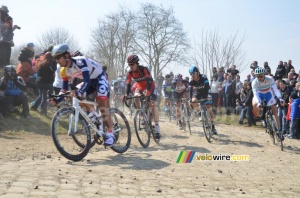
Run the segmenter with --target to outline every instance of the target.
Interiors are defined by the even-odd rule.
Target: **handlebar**
[[[146,96],[143,94],[139,95],[133,96],[127,96],[125,97],[124,95],[123,101],[126,106],[129,107],[128,102],[127,104],[127,100],[137,98],[143,98],[141,99],[147,98],[147,99],[151,96]]]

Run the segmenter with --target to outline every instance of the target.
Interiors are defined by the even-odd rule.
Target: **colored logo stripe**
[[[185,163],[191,163],[191,161],[192,161],[195,154],[195,151],[190,151],[187,158],[186,159]]]
[[[181,151],[177,159],[176,163],[191,163],[192,159],[193,160],[195,153],[195,151]]]

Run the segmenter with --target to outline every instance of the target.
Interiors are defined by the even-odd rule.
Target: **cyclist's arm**
[[[150,90],[152,85],[153,79],[147,68],[144,68],[143,71],[144,74],[146,79],[147,84],[146,88],[149,92]]]
[[[281,94],[277,87],[275,83],[273,83],[271,87],[273,90],[278,99],[279,99],[283,98],[281,96]]]
[[[80,93],[84,93],[89,86],[91,82],[90,78],[89,71],[82,71],[82,75],[84,80],[84,82],[80,89],[78,90]]]
[[[132,78],[129,72],[128,74],[127,72],[126,81],[127,86],[126,91],[126,95],[128,96],[130,94],[131,90],[131,82]]]
[[[254,82],[257,80],[253,80],[251,84],[252,86],[253,96],[253,100],[257,103],[261,103],[261,98],[260,100],[259,94],[257,88],[257,84]]]
[[[193,86],[190,86],[189,92],[190,96],[190,100],[192,98],[193,94]]]

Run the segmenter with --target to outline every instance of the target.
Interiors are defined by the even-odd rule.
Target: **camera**
[[[22,28],[17,25],[14,25],[16,29],[20,29],[19,30]]]

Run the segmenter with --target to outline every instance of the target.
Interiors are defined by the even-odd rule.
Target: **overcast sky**
[[[16,45],[25,44],[29,42],[35,42],[40,35],[53,27],[62,27],[68,30],[78,41],[83,51],[89,48],[90,35],[91,31],[97,24],[97,20],[102,18],[106,15],[118,10],[120,5],[124,5],[133,10],[138,10],[140,3],[150,2],[156,5],[161,5],[166,8],[173,7],[175,12],[175,17],[182,22],[183,27],[191,41],[200,37],[202,30],[217,30],[220,34],[227,37],[239,31],[240,35],[246,34],[246,40],[244,44],[244,49],[247,54],[247,65],[256,59],[261,67],[264,61],[268,62],[274,72],[280,60],[285,61],[292,60],[298,72],[300,68],[300,56],[299,52],[300,40],[300,1],[296,0],[150,0],[147,1],[141,0],[55,0],[2,0],[1,3],[7,6],[15,24],[20,26],[22,30],[16,30],[14,40]],[[251,70],[247,69],[242,72],[242,80]]]

